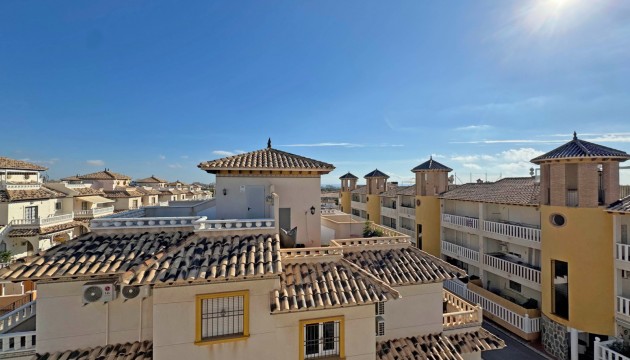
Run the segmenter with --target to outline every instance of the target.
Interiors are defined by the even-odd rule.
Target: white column
[[[573,328],[568,328],[568,329],[570,333],[570,360],[578,360],[578,330]]]

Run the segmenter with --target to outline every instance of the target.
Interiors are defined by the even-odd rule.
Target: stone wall
[[[541,318],[541,336],[544,349],[549,354],[560,360],[568,360],[570,355],[569,350],[569,334],[565,325],[554,322],[543,314]]]

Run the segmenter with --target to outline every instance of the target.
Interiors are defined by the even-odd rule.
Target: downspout
[[[138,341],[141,342],[142,342],[143,330],[142,332],[143,320],[143,302],[144,300],[143,296],[140,300],[139,322],[139,336]]]
[[[109,345],[109,302],[107,302],[106,305],[106,310],[105,329],[105,345]]]

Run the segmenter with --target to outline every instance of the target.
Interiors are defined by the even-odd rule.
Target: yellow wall
[[[381,224],[380,213],[381,205],[380,200],[380,196],[373,194],[369,194],[371,195],[367,195],[368,200],[366,206],[366,210],[369,215],[369,220],[377,224]]]
[[[342,206],[343,212],[350,214],[351,214],[351,194],[348,190],[348,192],[341,191],[343,192],[340,192],[340,205]]]
[[[600,208],[575,208],[552,206],[541,206],[542,248],[542,310],[545,315],[557,322],[580,330],[598,334],[614,335],[614,277],[612,217]],[[551,264],[552,258],[568,262],[569,300],[569,320],[562,319],[552,314],[552,271]],[[558,228],[550,223],[550,216],[555,213],[564,215],[566,222],[564,226]]]
[[[416,206],[416,227],[419,223],[423,226],[422,233],[422,250],[423,250],[437,257],[440,257],[441,248],[440,239],[440,199],[434,196],[416,196],[416,200],[420,200],[420,206]]]

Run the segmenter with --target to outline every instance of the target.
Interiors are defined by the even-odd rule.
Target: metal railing
[[[16,227],[23,227],[38,226],[36,227],[45,226],[50,226],[69,222],[74,219],[74,213],[46,217],[45,218],[25,219],[15,219],[10,222],[10,225]]]
[[[10,329],[18,325],[36,314],[36,301],[31,301],[12,311],[1,316],[0,317],[0,333],[4,333]]]
[[[467,259],[475,262],[479,262],[479,252],[459,245],[444,241],[441,241],[441,248],[444,254],[452,257],[455,256]]]
[[[480,304],[484,311],[486,311],[498,318],[515,327],[527,334],[540,332],[540,317],[534,318],[530,318],[526,313],[524,316],[516,313],[475,292],[468,290],[465,284],[460,283],[453,280],[446,280],[443,284],[445,288],[457,295],[473,303]]]
[[[476,229],[479,228],[479,222],[478,218],[468,217],[449,214],[442,214],[442,222],[445,223],[450,224],[467,227]]]
[[[487,232],[498,234],[530,241],[540,243],[541,239],[541,232],[540,228],[527,227],[505,223],[489,221],[483,221],[483,230]]]
[[[493,256],[485,254],[484,257],[484,264],[499,270],[506,272],[510,274],[529,281],[539,284],[541,284],[541,271],[509,261]]]

